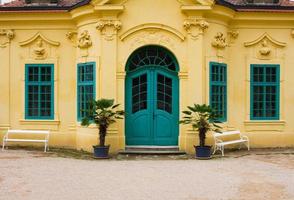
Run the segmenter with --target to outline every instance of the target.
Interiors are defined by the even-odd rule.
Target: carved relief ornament
[[[214,39],[211,43],[212,46],[218,49],[223,49],[227,46],[228,46],[226,42],[226,39],[223,33],[219,32],[218,32],[214,38]]]
[[[40,33],[38,32],[32,37],[27,40],[24,41],[19,43],[21,47],[23,47],[28,46],[30,57],[31,55],[34,59],[39,60],[45,59],[49,56],[51,55],[49,54],[57,51],[51,51],[52,46],[53,47],[57,47],[61,44],[58,42],[56,42],[49,39],[44,36]]]
[[[75,31],[71,31],[66,34],[66,38],[71,41],[72,44],[73,42],[73,46],[76,47],[77,47],[77,32]]]
[[[2,40],[1,38],[0,43],[0,47],[3,48],[7,46],[14,37],[14,33],[13,30],[5,29],[0,29],[0,36],[6,37]]]
[[[205,30],[209,27],[209,23],[206,21],[202,19],[186,19],[183,24],[184,29],[191,35],[192,39],[197,39],[199,35],[203,34]],[[197,30],[193,30],[193,27],[198,28]]]
[[[110,41],[114,39],[114,37],[120,29],[121,29],[122,25],[121,21],[117,20],[108,20],[102,19],[98,21],[96,25],[96,28],[101,31],[102,34],[106,40]]]
[[[264,34],[257,38],[257,39],[250,42],[245,42],[244,45],[246,47],[255,46],[256,51],[257,55],[260,59],[269,59],[273,56],[272,53],[273,52],[278,48],[276,47],[285,47],[286,45],[286,43],[282,42],[280,42],[272,38],[269,34],[265,33]]]
[[[78,47],[81,49],[86,49],[92,46],[92,42],[91,37],[88,31],[86,30],[85,30],[79,35],[78,40]]]

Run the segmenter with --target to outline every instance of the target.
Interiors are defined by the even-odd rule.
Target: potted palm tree
[[[93,146],[94,152],[94,157],[97,158],[108,158],[108,156],[110,145],[105,145],[105,140],[107,133],[108,128],[111,124],[116,122],[116,119],[121,119],[124,114],[124,110],[116,110],[116,108],[120,105],[118,104],[114,104],[114,100],[112,99],[100,99],[98,100],[94,100],[90,104],[89,108],[86,112],[86,117],[83,118],[81,124],[83,126],[88,126],[93,122],[95,123],[99,130],[99,138],[98,145]]]
[[[195,148],[196,154],[196,158],[204,159],[208,159],[211,158],[211,146],[206,146],[205,142],[206,138],[206,135],[208,131],[213,131],[220,132],[221,127],[216,124],[217,123],[221,123],[221,122],[217,120],[217,115],[211,107],[205,104],[201,105],[199,104],[195,104],[192,106],[187,106],[188,110],[183,111],[184,116],[180,123],[185,124],[192,125],[193,130],[197,130],[199,137],[199,146],[194,146]]]

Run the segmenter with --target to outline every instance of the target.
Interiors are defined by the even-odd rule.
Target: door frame
[[[160,46],[151,45],[149,46],[144,46],[134,51],[129,57],[126,66],[125,90],[125,107],[126,111],[125,124],[125,145],[132,145],[136,146],[139,145],[141,146],[146,144],[128,144],[128,133],[127,135],[129,119],[128,121],[128,111],[132,111],[132,100],[128,100],[128,98],[132,98],[132,93],[131,80],[134,75],[144,74],[145,72],[150,75],[152,70],[154,74],[160,72],[164,74],[168,74],[168,77],[172,77],[173,82],[177,82],[173,86],[173,90],[175,93],[172,98],[173,98],[173,106],[175,110],[173,110],[172,115],[176,118],[173,120],[179,120],[179,114],[180,104],[179,106],[180,89],[179,85],[180,83],[178,74],[179,66],[177,60],[173,54],[169,50],[165,48]],[[147,51],[149,47],[154,48],[158,48],[162,51],[169,55],[173,62],[175,67],[175,68],[172,72],[167,66],[153,65],[145,65],[135,70],[129,70],[129,67],[131,59],[134,56],[141,50],[146,50]],[[150,85],[149,81],[154,84],[153,91],[149,91],[153,93],[154,99],[156,98],[155,91],[157,87],[155,81],[156,80],[150,80],[146,81],[149,86],[147,90],[148,92]],[[174,146],[179,144],[179,124],[176,127],[176,133],[177,137],[175,143],[170,146]],[[158,145],[154,143],[145,145],[151,146],[168,146],[170,145]],[[152,78],[156,79],[155,74]],[[151,109],[154,109],[154,104]],[[150,130],[153,131],[153,135],[155,130]],[[149,127],[153,129],[153,127]],[[154,123],[154,121],[151,122]],[[148,95],[147,98],[148,100]]]

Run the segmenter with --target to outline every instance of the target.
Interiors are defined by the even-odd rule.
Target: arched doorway
[[[170,51],[162,47],[153,45],[151,46],[145,46],[138,49],[132,53],[127,62],[126,69],[127,74],[125,83],[126,125],[126,145],[144,145],[167,146],[171,146],[178,145],[179,125],[178,126],[179,114],[179,85],[178,74],[179,68],[177,60]]]

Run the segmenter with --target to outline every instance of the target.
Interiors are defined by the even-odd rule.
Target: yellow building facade
[[[169,145],[176,146],[189,153],[193,152],[193,145],[198,143],[198,137],[191,128],[177,124],[177,120],[181,118],[181,111],[193,103],[205,104],[213,104],[223,116],[223,125],[225,129],[239,129],[250,138],[251,146],[256,148],[271,147],[294,147],[294,59],[292,58],[294,50],[294,12],[290,9],[255,8],[242,10],[227,2],[206,0],[93,0],[80,2],[66,9],[49,8],[43,9],[12,9],[8,7],[0,9],[0,133],[4,134],[7,129],[45,129],[51,131],[50,146],[59,146],[92,151],[92,146],[97,143],[97,129],[94,125],[87,128],[81,127],[79,120],[88,92],[97,99],[110,98],[121,104],[119,108],[127,110],[126,119],[119,121],[110,128],[106,141],[111,147],[111,152],[116,152],[128,145]],[[154,122],[154,114],[147,113],[141,120],[134,115],[138,111],[146,109],[152,101],[156,109],[162,108],[162,120]],[[141,126],[140,131],[149,130],[157,142],[140,140],[141,135],[135,135],[127,132],[136,132],[137,126]],[[172,134],[173,140],[161,142],[159,132],[156,136],[154,126],[161,132],[165,130],[177,130]],[[160,86],[164,88],[162,104],[158,102]],[[139,100],[135,97],[136,84],[140,85]],[[162,77],[155,66],[160,67],[172,66],[163,70]],[[162,61],[152,60],[155,53]],[[213,145],[213,139],[209,135],[208,142]],[[91,92],[87,91],[87,84],[91,85]],[[148,89],[142,87],[146,83]],[[135,102],[139,102],[136,109]]]

